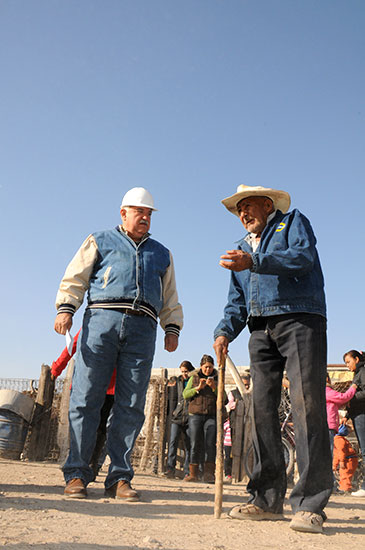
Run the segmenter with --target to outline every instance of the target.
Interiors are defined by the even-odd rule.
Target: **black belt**
[[[251,333],[254,331],[261,330],[265,330],[266,328],[267,323],[268,319],[267,317],[257,317],[251,316],[248,321],[247,325],[250,332]]]
[[[139,310],[132,309],[126,308],[116,308],[117,310],[127,315],[137,316],[144,317],[148,317],[149,315]]]

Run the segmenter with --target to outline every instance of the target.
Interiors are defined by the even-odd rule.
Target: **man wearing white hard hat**
[[[229,514],[232,518],[247,520],[282,520],[283,504],[287,486],[278,411],[280,401],[282,376],[285,369],[290,382],[290,392],[296,439],[297,460],[300,477],[289,498],[294,515],[289,527],[298,531],[319,533],[323,531],[324,510],[332,490],[331,458],[326,417],[325,391],[327,358],[326,333],[326,308],[323,276],[316,247],[316,239],[308,219],[296,209],[288,213],[291,198],[287,192],[259,186],[255,187],[240,185],[236,193],[222,201],[228,210],[239,217],[248,234],[239,241],[235,250],[230,250],[221,256],[220,265],[231,271],[229,295],[223,318],[216,328],[214,346],[219,362],[227,355],[229,345],[247,325],[251,333],[249,345],[251,374],[253,383],[253,439],[255,462],[251,478],[247,488],[250,495],[247,504],[234,507]]]
[[[177,348],[179,333],[183,325],[183,316],[176,289],[172,252],[150,237],[149,231],[154,204],[151,194],[145,188],[133,188],[124,195],[120,211],[122,224],[113,229],[94,233],[86,239],[68,266],[60,285],[56,300],[57,314],[54,330],[63,335],[72,327],[72,316],[81,305],[87,290],[87,303],[76,355],[69,410],[70,432],[70,452],[63,469],[66,484],[65,495],[72,498],[86,498],[86,486],[94,478],[89,465],[106,391],[115,367],[116,369],[115,399],[112,420],[108,433],[107,449],[111,462],[105,482],[106,496],[134,502],[140,497],[130,484],[133,474],[130,457],[136,439],[144,422],[144,407],[154,353],[158,317],[165,334],[165,349],[171,353]]]

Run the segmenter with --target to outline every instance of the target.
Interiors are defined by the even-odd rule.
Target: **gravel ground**
[[[65,499],[63,495],[63,477],[58,465],[50,463],[30,463],[0,459],[0,548],[16,550],[124,550],[135,549],[194,550],[281,549],[295,548],[295,550],[324,549],[338,550],[346,548],[353,550],[365,550],[365,498],[356,498],[349,496],[333,496],[326,510],[328,517],[323,535],[297,533],[289,529],[291,512],[287,502],[285,506],[285,520],[277,522],[250,522],[227,519],[227,513],[232,506],[245,501],[246,497],[243,483],[224,487],[222,519],[214,519],[214,486],[201,483],[187,483],[177,479],[172,480],[152,475],[136,475],[132,485],[141,492],[142,500],[137,503],[123,503],[105,498],[103,493],[104,471],[88,489],[89,497],[85,500]]]

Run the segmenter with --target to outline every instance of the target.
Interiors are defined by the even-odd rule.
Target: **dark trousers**
[[[337,433],[337,430],[333,429],[329,429],[329,437],[330,445],[331,455],[333,459],[334,438]]]
[[[362,465],[363,479],[361,489],[365,489],[365,413],[361,413],[352,419],[355,431],[356,437],[357,437],[362,457],[362,462],[361,467]]]
[[[189,473],[190,453],[190,441],[189,434],[188,425],[182,425],[172,422],[171,422],[169,443],[168,450],[167,466],[168,470],[175,470],[177,456],[177,452],[180,435],[182,435],[183,439],[183,443],[185,452],[184,469],[184,473],[185,475]]]
[[[194,414],[189,416],[189,429],[191,449],[191,456],[190,460],[192,464],[199,464],[201,461],[202,453],[202,449],[205,449],[205,453],[204,462],[214,463],[216,455],[216,420],[215,416]]]
[[[290,496],[290,503],[294,513],[298,511],[308,511],[320,514],[326,505],[331,493],[333,482],[330,446],[326,414],[325,390],[327,361],[326,320],[319,315],[303,314],[294,314],[269,317],[265,318],[265,325],[252,332],[249,345],[253,386],[253,439],[255,460],[252,477],[247,487],[250,496],[249,501],[265,510],[281,514],[286,490],[286,474],[281,442],[280,424],[278,414],[278,408],[280,401],[282,376],[285,368],[290,382],[290,395],[296,440],[297,463],[300,477]]]
[[[232,446],[224,446],[224,472],[225,476],[232,476],[232,455],[231,457],[232,450]]]

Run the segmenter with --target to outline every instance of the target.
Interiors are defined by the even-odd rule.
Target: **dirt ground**
[[[290,509],[287,502],[285,508],[286,521],[274,522],[250,522],[228,519],[226,514],[233,505],[246,501],[243,483],[224,487],[222,519],[214,519],[214,487],[203,483],[187,483],[180,480],[170,480],[154,475],[135,475],[133,486],[141,492],[142,500],[137,503],[124,503],[105,498],[103,494],[104,471],[88,489],[89,497],[85,500],[66,500],[63,495],[63,477],[58,465],[50,463],[30,463],[0,459],[0,548],[19,550],[31,549],[44,550],[125,550],[133,549],[198,550],[274,549],[293,548],[297,550],[324,549],[339,550],[348,547],[352,550],[363,550],[365,546],[365,499],[348,496],[333,496],[326,510],[328,517],[324,535],[295,533],[289,529]]]

